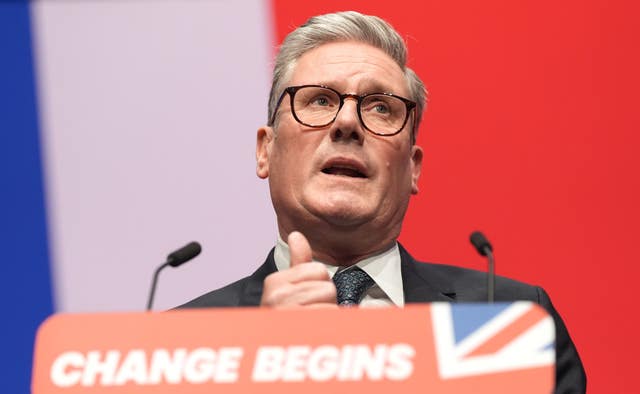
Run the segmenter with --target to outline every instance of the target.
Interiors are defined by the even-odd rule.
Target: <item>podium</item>
[[[397,390],[408,393],[551,393],[554,386],[554,321],[542,308],[530,302],[488,304],[458,304],[440,303],[409,305],[404,308],[313,310],[303,309],[271,310],[256,308],[182,310],[163,312],[53,315],[40,326],[36,339],[32,385],[33,394],[76,393],[305,393],[344,393],[348,392],[391,393]]]

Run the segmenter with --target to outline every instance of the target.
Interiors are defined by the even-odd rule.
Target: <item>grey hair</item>
[[[298,59],[306,52],[327,43],[343,41],[358,41],[380,49],[392,58],[403,70],[408,87],[411,100],[417,102],[414,130],[418,129],[426,103],[426,91],[423,83],[414,71],[406,66],[407,54],[407,48],[402,38],[389,23],[378,17],[366,15],[353,11],[335,13],[315,16],[286,36],[276,56],[268,107],[268,123],[272,120],[276,109],[277,101],[284,89],[284,85],[289,79]]]

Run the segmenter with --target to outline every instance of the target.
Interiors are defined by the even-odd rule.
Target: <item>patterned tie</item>
[[[333,276],[333,282],[335,283],[337,290],[337,301],[338,305],[347,306],[353,306],[358,305],[363,297],[365,292],[375,283],[371,277],[365,272],[357,266],[350,269],[344,270],[337,273]]]

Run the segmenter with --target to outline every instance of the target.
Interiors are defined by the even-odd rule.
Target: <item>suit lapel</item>
[[[443,301],[448,302],[456,301],[456,293],[449,286],[450,281],[446,278],[442,278],[438,272],[432,268],[430,264],[417,262],[406,250],[403,246],[399,244],[399,248],[401,257],[401,273],[403,284],[405,303],[417,303]],[[243,290],[240,300],[240,306],[259,306],[262,294],[264,279],[270,274],[277,271],[274,258],[274,249],[272,249],[263,264],[250,276]]]
[[[264,279],[270,274],[277,271],[274,258],[274,249],[272,249],[267,257],[265,262],[250,276],[243,290],[240,300],[240,306],[259,306],[260,304],[262,294]]]
[[[417,262],[406,250],[403,246],[399,244],[401,259],[401,270],[405,299],[405,303],[416,303],[444,301],[445,302],[452,302],[456,300],[456,294],[454,290],[449,287],[449,281],[439,275],[429,264]]]

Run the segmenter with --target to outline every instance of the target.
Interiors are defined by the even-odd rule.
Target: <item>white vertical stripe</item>
[[[203,254],[193,262],[161,276],[156,307],[167,308],[236,279],[258,267],[276,238],[276,225],[266,183],[255,176],[255,131],[265,122],[272,50],[270,14],[266,0],[234,1],[137,0],[133,1],[40,1],[32,4],[42,128],[57,311],[141,310],[145,305],[151,273],[164,259],[167,253],[192,239],[203,242]]]

